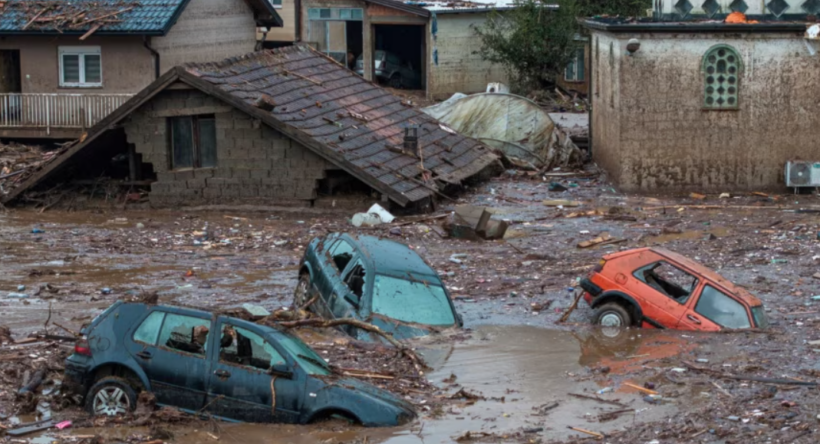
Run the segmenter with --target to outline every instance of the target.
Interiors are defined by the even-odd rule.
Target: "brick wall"
[[[193,90],[166,90],[134,112],[124,125],[128,140],[143,157],[144,162],[152,164],[158,180],[152,184],[150,199],[153,206],[250,203],[257,204],[274,204],[306,202],[316,197],[317,180],[325,177],[325,171],[333,166],[304,147],[246,114],[199,91]],[[217,166],[213,168],[170,170],[170,141],[167,120],[170,116],[211,114],[215,116],[217,156]]]

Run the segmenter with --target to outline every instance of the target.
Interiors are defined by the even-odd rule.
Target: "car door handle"
[[[213,374],[221,378],[228,378],[232,375],[227,371],[223,370],[216,370]]]
[[[696,317],[691,315],[687,315],[687,318],[691,321],[697,324],[701,324],[701,321]]]
[[[136,353],[136,356],[143,359],[150,359],[152,358],[152,354],[149,352],[145,351],[141,351],[141,352]]]

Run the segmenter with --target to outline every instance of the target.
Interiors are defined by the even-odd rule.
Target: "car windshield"
[[[300,339],[286,334],[283,334],[278,341],[294,358],[298,363],[308,374],[315,375],[331,375],[330,369],[326,362]]]
[[[374,281],[372,305],[372,312],[400,321],[439,326],[450,326],[455,323],[454,314],[444,290],[440,285],[428,283],[418,280],[413,281],[384,275],[377,274]]]
[[[757,328],[768,328],[769,324],[768,319],[765,313],[763,305],[759,305],[751,308],[755,323]]]

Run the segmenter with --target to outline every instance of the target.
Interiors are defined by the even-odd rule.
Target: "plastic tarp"
[[[539,168],[550,168],[558,166],[571,166],[583,162],[583,155],[567,136],[559,132],[549,115],[535,103],[523,97],[511,94],[499,93],[484,93],[469,95],[458,93],[447,100],[424,109],[424,112],[462,134],[476,139],[502,152],[514,163],[528,165]]]

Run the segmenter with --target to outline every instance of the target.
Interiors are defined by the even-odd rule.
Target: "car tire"
[[[596,311],[594,317],[594,323],[603,327],[618,327],[625,328],[632,325],[632,321],[631,316],[627,310],[621,304],[614,302],[610,302],[600,306]]]
[[[308,301],[308,297],[310,285],[310,276],[308,273],[304,273],[299,276],[299,280],[296,287],[294,291],[293,306],[293,310],[304,306]]]
[[[390,77],[388,81],[388,85],[392,88],[397,89],[401,89],[402,87],[402,78],[400,74],[394,74],[394,75]]]
[[[126,379],[118,377],[109,376],[98,380],[90,389],[86,397],[86,410],[94,416],[117,416],[129,413],[135,410],[137,402],[137,394],[135,390]]]

